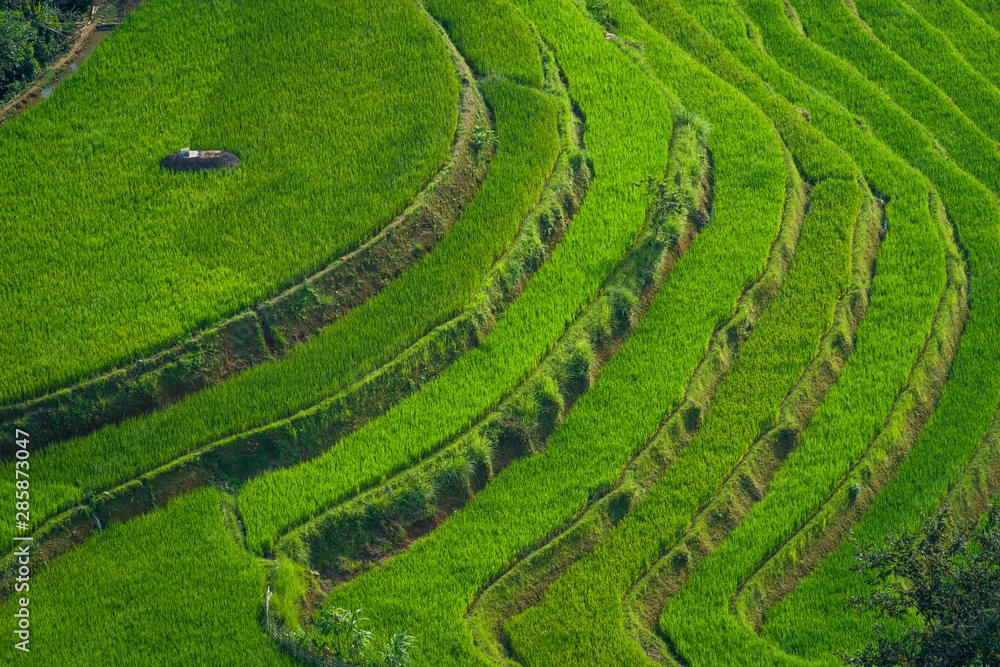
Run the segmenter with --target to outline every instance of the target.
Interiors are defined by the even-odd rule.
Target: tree
[[[862,612],[876,612],[876,641],[853,655],[840,654],[843,661],[854,667],[1000,667],[1000,504],[989,508],[985,524],[977,527],[975,522],[958,528],[947,511],[940,511],[932,517],[921,516],[922,529],[915,535],[893,533],[887,537],[884,546],[858,549],[854,570],[862,573],[871,591],[861,597],[851,597],[852,604]],[[890,620],[891,630],[880,622]]]
[[[4,94],[4,89],[9,81],[21,78],[31,78],[38,66],[34,51],[36,32],[21,13],[7,10],[0,10],[0,95]]]
[[[59,52],[65,48],[68,40],[62,31],[58,12],[47,2],[39,0],[0,0],[0,99],[4,98],[12,86],[16,87],[18,83],[32,79],[40,69],[56,59]]]

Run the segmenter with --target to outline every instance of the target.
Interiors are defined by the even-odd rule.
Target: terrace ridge
[[[476,152],[469,141],[474,127],[492,128],[491,117],[469,67],[445,33],[438,28],[451,56],[460,83],[458,121],[448,159],[413,198],[403,211],[366,242],[312,275],[243,312],[142,355],[139,359],[41,396],[0,406],[0,430],[20,429],[31,433],[38,447],[91,433],[100,428],[167,407],[185,396],[221,382],[252,367],[281,357],[381,290],[427,253],[449,233],[485,178],[494,145]],[[172,165],[189,161],[198,169],[204,158],[180,158],[180,150],[163,159]],[[0,448],[0,462],[14,455],[6,442]],[[235,166],[230,158],[218,158],[228,166]],[[201,153],[214,162],[212,150]]]

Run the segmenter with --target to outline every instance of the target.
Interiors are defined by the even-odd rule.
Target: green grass
[[[796,11],[808,31],[811,50],[825,49],[843,60],[833,61],[828,55],[819,62],[799,65],[810,69],[803,77],[807,82],[834,97],[871,124],[878,125],[887,114],[898,116],[901,110],[881,111],[880,107],[897,105],[910,116],[904,122],[916,121],[924,125],[950,159],[997,194],[1000,190],[1000,153],[994,144],[1000,137],[1000,92],[948,52],[940,35],[931,34],[912,11],[895,11],[892,0],[860,0],[857,5],[874,30],[907,60],[896,55],[866,31],[845,5],[806,0],[796,3]],[[762,33],[787,28],[787,21],[778,18],[776,6],[767,10],[768,21],[783,21],[778,25],[758,22]],[[888,18],[876,19],[875,14],[889,14],[907,28],[905,33],[894,27]],[[752,15],[757,11],[754,3],[745,2],[744,7]],[[913,67],[928,71],[927,79]],[[773,54],[784,64],[784,53]],[[928,69],[927,59],[933,63],[934,70]]]
[[[823,71],[818,78],[840,91],[844,101],[860,107],[860,102],[868,102],[865,116],[874,132],[901,155],[923,170],[938,188],[961,237],[971,273],[970,314],[952,370],[936,412],[925,427],[908,461],[925,460],[924,466],[949,469],[960,465],[984,432],[1000,388],[994,386],[997,365],[996,312],[990,306],[997,288],[995,261],[998,221],[995,201],[984,188],[939,155],[930,144],[931,140],[877,90],[864,88],[856,76],[852,78],[827,54],[807,45],[779,15],[780,9],[774,5],[750,4],[761,12],[754,16],[770,52],[806,78],[825,68],[838,68],[837,76]],[[805,590],[811,590],[810,601],[822,603],[803,613],[804,603],[794,612],[783,610],[781,626],[766,632],[769,639],[782,639],[787,650],[815,653],[827,648],[850,646],[858,641],[859,624],[853,622],[833,596],[846,574],[846,569],[808,577],[795,594],[773,611],[767,629],[785,605],[806,597]],[[852,118],[831,118],[820,106],[806,106],[812,112],[814,122],[823,122],[824,129],[863,163],[872,149],[851,148],[851,135],[859,135]],[[778,91],[793,98],[800,94],[782,83],[782,75],[771,70],[766,78]],[[732,43],[747,44],[743,22],[729,33]],[[703,15],[719,16],[719,5],[707,6]],[[902,479],[906,468],[913,464],[907,462],[896,477]],[[914,500],[924,495],[910,488]],[[818,606],[827,608],[829,615],[819,613]],[[873,186],[883,187],[879,180],[872,178]],[[763,655],[764,647],[757,646],[756,655]],[[895,502],[903,504],[901,496],[894,497]]]
[[[761,271],[781,216],[785,173],[779,142],[769,123],[747,100],[726,85],[703,83],[691,87],[688,102],[716,126],[710,142],[715,160],[715,216],[666,279],[634,333],[604,368],[595,385],[583,396],[549,440],[545,453],[513,462],[474,499],[403,554],[333,592],[326,605],[364,605],[379,628],[408,627],[421,638],[423,664],[471,664],[477,657],[463,615],[474,593],[525,551],[563,524],[612,483],[633,452],[642,446],[683,392],[685,381],[701,355],[715,325],[729,315],[743,287]],[[570,1],[523,2],[523,9],[553,48],[569,82],[570,92],[587,118],[587,144],[597,174],[574,226],[589,218],[617,217],[628,212],[617,183],[645,170],[635,162],[647,152],[631,150],[631,142],[670,118],[655,87]],[[684,82],[711,80],[711,74],[689,61],[673,74]],[[608,89],[628,93],[606,95]]]
[[[880,250],[871,304],[858,332],[856,348],[837,381],[803,433],[799,444],[776,474],[766,495],[712,555],[701,561],[679,592],[670,600],[660,619],[661,630],[670,638],[679,653],[694,664],[758,664],[757,639],[729,613],[728,602],[740,582],[753,573],[755,566],[777,548],[789,532],[803,523],[863,453],[869,441],[879,430],[927,335],[944,284],[943,257],[933,229],[896,223]],[[666,478],[664,506],[670,507],[677,489]]]
[[[255,302],[357,246],[392,218],[446,159],[456,127],[459,86],[451,58],[435,29],[409,0],[332,2],[308,0],[291,9],[273,4],[248,5],[232,1],[162,0],[140,6],[54,94],[0,130],[0,198],[6,205],[0,228],[9,255],[0,282],[0,403],[36,394],[162,345]],[[244,160],[233,173],[177,174],[161,168],[158,160],[181,147],[230,149]],[[371,21],[372,30],[355,31],[362,21]]]
[[[591,302],[520,386],[504,399],[482,420],[438,452],[356,498],[334,507],[285,536],[275,551],[300,559],[314,569],[343,568],[341,557],[373,558],[372,546],[384,555],[398,542],[391,533],[399,528],[419,527],[419,522],[445,507],[456,509],[472,497],[467,493],[500,472],[496,466],[508,458],[520,458],[538,453],[575,403],[641,319],[640,304],[653,295],[670,268],[663,260],[671,255],[670,264],[683,254],[677,244],[697,222],[686,210],[650,207],[642,233],[603,284],[600,296]],[[704,122],[671,103],[677,119],[671,139],[667,169],[662,181],[673,187],[681,200],[702,202],[704,179],[709,173],[703,145],[706,129]],[[664,231],[673,229],[677,234],[672,241]],[[433,437],[418,431],[416,437]]]
[[[786,143],[812,183],[811,210],[804,222],[793,265],[778,294],[758,322],[750,339],[743,345],[732,369],[717,389],[697,434],[673,459],[661,480],[592,552],[579,561],[548,588],[540,604],[511,619],[504,628],[515,655],[528,664],[602,664],[640,661],[640,650],[625,636],[621,602],[630,584],[688,524],[691,516],[707,501],[759,435],[762,426],[775,420],[779,405],[814,355],[820,338],[831,324],[834,306],[850,282],[852,234],[867,193],[857,169],[842,157],[835,145],[805,123],[791,107],[772,96],[760,108],[774,112],[776,125],[786,130]],[[618,3],[611,3],[621,37],[642,41],[648,67],[660,78],[687,67],[685,55]],[[738,63],[719,63],[720,68],[739,68]],[[688,92],[678,83],[681,94]]]
[[[948,96],[959,109],[994,141],[1000,140],[1000,93],[987,75],[982,74],[969,64],[951,41],[938,29],[926,21],[903,0],[857,0],[856,6],[861,17],[879,40],[898,54]],[[854,46],[838,53],[849,58],[860,70],[887,90],[894,88],[886,80],[886,71],[892,69],[884,62],[874,65],[865,59]],[[807,29],[812,30],[814,22],[806,20]],[[896,88],[901,93],[904,88]]]
[[[697,567],[663,612],[661,628],[690,665],[837,665],[830,652],[870,640],[869,621],[855,618],[842,596],[861,591],[845,541],[768,614],[756,635],[733,594],[762,562],[772,567],[793,558],[799,542],[774,550],[822,506],[880,427],[926,338],[953,253],[933,216],[939,192],[969,271],[969,316],[940,400],[898,472],[853,531],[864,544],[904,527],[948,497],[995,416],[1000,395],[1000,137],[996,1],[854,0],[877,34],[871,37],[842,2],[764,0],[422,0],[479,74],[501,140],[481,189],[447,238],[393,284],[279,362],[263,365],[156,413],[32,455],[33,525],[99,491],[214,441],[283,419],[344,390],[478,298],[484,276],[534,207],[574,121],[552,92],[553,61],[535,46],[538,31],[552,47],[582,120],[595,180],[562,242],[482,343],[408,398],[307,464],[255,477],[235,500],[212,489],[199,489],[125,525],[114,525],[32,575],[32,664],[293,664],[261,631],[258,619],[268,567],[253,555],[302,522],[442,449],[511,394],[555,347],[636,240],[649,199],[632,182],[663,170],[679,100],[712,123],[716,215],[667,276],[635,330],[537,454],[514,461],[446,521],[401,553],[332,592],[325,606],[362,607],[379,635],[406,627],[419,638],[418,665],[487,664],[466,617],[477,593],[584,513],[617,482],[633,504],[610,531],[504,627],[509,644],[523,664],[649,664],[627,633],[626,591],[673,546],[775,414],[811,356],[851,275],[851,228],[871,186],[887,204],[888,235],[879,255],[873,292],[851,356],[794,450],[744,520]],[[6,311],[44,316],[0,325],[0,340],[26,346],[0,351],[0,402],[85,375],[234,310],[343,252],[388,220],[443,160],[455,121],[456,78],[438,37],[408,0],[250,9],[235,0],[154,0],[145,4],[56,95],[0,131],[0,200],[22,215],[0,220],[0,234],[14,239],[2,289]],[[743,290],[763,271],[787,190],[781,140],[813,188],[791,270],[718,385],[689,444],[673,451],[655,441],[635,467],[644,473],[664,465],[663,477],[649,489],[624,470],[678,405],[704,351]],[[236,149],[246,161],[236,173],[160,178],[155,157],[188,144]],[[306,576],[301,564],[280,560],[271,611],[291,625]],[[13,465],[0,465],[0,494],[12,498]],[[250,554],[238,534],[234,501],[247,525]],[[583,5],[612,21],[595,26]],[[0,624],[11,638],[11,601]],[[63,274],[84,267],[77,284]]]
[[[575,312],[589,300],[622,247],[636,232],[628,220],[602,238],[592,229],[574,220],[560,245],[480,347],[471,350],[415,394],[400,403],[381,418],[352,433],[323,455],[305,464],[256,477],[247,484],[240,496],[240,508],[247,526],[249,544],[256,550],[269,549],[278,535],[348,495],[410,465],[466,429],[516,386],[551,346]],[[525,161],[551,165],[560,150],[556,124],[564,103],[558,98],[499,79],[483,86],[497,117],[500,145],[509,155],[496,157],[488,181],[496,171],[495,189],[482,188],[484,195],[498,202],[510,201],[521,184],[504,175],[514,169],[524,170]],[[539,307],[548,300],[553,304],[549,310]],[[574,277],[566,267],[570,264],[578,271]]]
[[[853,650],[874,638],[870,625],[872,619],[859,617],[841,596],[861,594],[865,587],[859,576],[850,569],[854,562],[855,549],[852,543],[845,540],[800,583],[795,592],[778,603],[770,612],[761,634],[768,643],[790,654],[801,655],[829,665],[839,664],[828,654],[834,650]],[[914,530],[918,525],[918,512],[932,513],[951,488],[978,443],[965,434],[966,426],[954,418],[958,407],[952,393],[947,404],[943,400],[910,455],[902,465],[890,485],[880,493],[864,518],[852,531],[860,544],[865,545],[880,540],[892,530]]]
[[[807,218],[797,247],[795,265],[786,278],[784,287],[761,319],[711,403],[696,438],[674,458],[662,479],[595,549],[548,588],[541,604],[514,618],[506,625],[506,634],[516,656],[531,665],[604,664],[639,660],[638,647],[630,641],[623,628],[622,600],[630,584],[687,525],[692,515],[704,504],[760,433],[760,424],[774,420],[781,400],[810,360],[839,295],[849,279],[850,234],[863,198],[857,184],[834,180],[814,187],[811,212]],[[651,43],[646,40],[646,53],[650,55]]]
[[[523,217],[532,210],[560,149],[554,101],[543,101],[539,92],[514,93],[515,85],[498,81],[485,86],[498,114],[499,147],[479,192],[446,238],[388,288],[337,321],[308,343],[293,349],[287,357],[275,363],[258,366],[216,387],[199,392],[165,410],[104,429],[90,436],[50,446],[33,457],[32,468],[37,471],[39,497],[33,507],[34,526],[81,499],[86,490],[103,490],[224,436],[279,420],[344,388],[362,372],[384,362],[431,327],[457,314],[475,292],[484,273],[512,239]],[[536,107],[519,108],[517,102],[528,103],[534,98]],[[12,471],[12,462],[5,462],[0,470]],[[4,478],[4,484],[13,484],[13,474]]]
[[[473,70],[482,75],[501,76],[531,87],[541,88],[543,84],[543,73],[541,57],[535,45],[535,37],[529,25],[519,14],[513,4],[506,0],[425,0],[425,7],[443,26],[458,49],[463,53]]]
[[[996,66],[1000,58],[1000,34],[967,7],[959,0],[908,0],[909,6],[915,10],[930,24],[941,31],[966,61],[995,86],[1000,86],[1000,69]]]
[[[990,25],[997,31],[1000,31],[1000,7],[995,0],[963,0],[963,4],[973,10],[976,14]]]
[[[306,570],[304,566],[287,558],[278,558],[276,567],[271,582],[273,586],[273,595],[271,603],[271,613],[289,631],[301,630],[301,622],[298,609],[298,603],[306,594],[307,586],[305,578]]]
[[[6,664],[55,665],[215,665],[266,666],[298,664],[278,650],[257,622],[265,589],[266,567],[237,544],[238,535],[231,514],[227,518],[221,507],[232,502],[213,489],[203,489],[171,502],[163,509],[108,530],[33,575],[30,582],[30,653],[23,654],[13,648],[14,599],[2,605],[5,641],[0,651]]]

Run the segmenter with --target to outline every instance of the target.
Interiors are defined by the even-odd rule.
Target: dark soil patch
[[[203,150],[187,152],[183,151],[174,152],[162,159],[160,164],[165,168],[179,172],[197,172],[209,170],[232,169],[238,166],[241,161],[239,157],[233,153],[223,150]]]

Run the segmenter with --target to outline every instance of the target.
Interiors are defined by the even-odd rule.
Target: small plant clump
[[[852,502],[857,498],[860,493],[862,489],[861,485],[857,483],[850,485],[848,492],[849,497]]]
[[[474,127],[470,137],[469,144],[477,156],[484,148],[490,146],[496,146],[499,142],[494,131],[477,123]]]
[[[709,123],[696,114],[682,108],[675,116],[676,141],[688,146],[689,150],[676,152],[682,162],[672,170],[672,176],[660,178],[648,175],[634,182],[634,186],[643,190],[653,199],[650,209],[650,224],[656,232],[656,240],[668,248],[675,246],[684,234],[685,227],[691,219],[699,228],[708,222],[706,215],[699,209],[697,199],[698,184],[708,166],[708,158],[705,152],[705,145],[712,129]]]
[[[291,635],[300,645],[307,646],[315,652],[358,667],[404,667],[413,664],[413,654],[417,641],[407,630],[400,630],[388,638],[380,650],[373,647],[374,634],[361,625],[369,619],[362,616],[363,610],[359,608],[353,611],[339,608],[321,610],[310,631],[295,632]]]
[[[617,21],[612,14],[609,8],[609,3],[605,0],[588,0],[587,5],[587,9],[598,23],[600,23],[608,32],[612,32],[617,26]]]
[[[645,179],[634,182],[635,187],[643,188],[649,195],[653,196],[653,203],[651,209],[650,221],[658,233],[658,237],[667,247],[671,247],[679,241],[682,231],[680,222],[687,218],[697,208],[694,199],[689,193],[682,193],[678,187],[664,179],[657,179],[652,176],[647,175]]]

